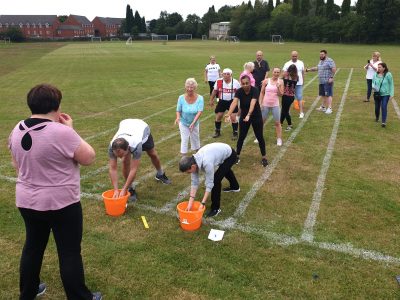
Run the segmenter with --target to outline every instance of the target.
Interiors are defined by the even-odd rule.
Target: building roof
[[[118,18],[102,17],[96,17],[105,25],[121,25],[121,24],[124,19],[125,18]]]
[[[82,27],[81,27],[77,25],[61,25],[59,26],[58,26],[57,30],[83,30]]]
[[[43,24],[43,25],[47,23],[50,25],[57,21],[57,16],[55,15],[0,15],[0,23],[3,24],[7,23],[9,24],[13,23],[16,25],[21,23],[23,24],[27,24],[27,23],[31,24],[35,23],[36,24]]]
[[[88,25],[92,25],[92,24],[85,16],[73,15],[71,13],[70,17],[74,17],[79,23]]]

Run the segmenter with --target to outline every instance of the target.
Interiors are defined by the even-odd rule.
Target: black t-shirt
[[[263,60],[262,59],[259,63],[256,59],[256,61],[254,61],[255,66],[254,69],[252,73],[257,85],[261,85],[261,83],[264,79],[266,74],[266,72],[270,71],[270,69],[267,61]]]
[[[257,88],[253,87],[252,86],[248,94],[247,95],[243,89],[244,88],[240,88],[236,91],[235,96],[235,98],[238,98],[240,102],[241,116],[242,120],[246,117],[248,113],[250,108],[251,100],[253,99],[257,100],[253,111],[251,117],[253,119],[260,118],[262,117],[261,112],[260,106],[258,100],[259,96],[259,92]]]

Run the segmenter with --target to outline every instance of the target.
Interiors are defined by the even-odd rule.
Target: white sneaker
[[[304,113],[302,111],[299,116],[300,119],[303,119],[304,117]]]
[[[332,108],[328,107],[330,108],[326,109],[325,114],[331,114],[332,112]]]
[[[277,146],[282,146],[282,140],[283,139],[279,138],[277,140]]]
[[[256,140],[255,138],[254,143],[257,143],[255,144],[259,143],[257,139]]]
[[[325,110],[327,109],[323,106],[321,106],[315,110],[323,112],[327,111]]]

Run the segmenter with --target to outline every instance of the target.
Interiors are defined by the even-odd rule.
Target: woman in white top
[[[270,111],[272,113],[274,120],[277,139],[277,146],[282,146],[282,137],[281,139],[282,132],[280,120],[280,116],[279,97],[283,95],[283,80],[279,78],[281,71],[280,69],[275,67],[273,70],[272,78],[268,78],[263,81],[259,99],[259,100],[263,120],[264,124]]]
[[[219,65],[219,64],[216,63],[216,57],[214,56],[210,56],[210,63],[206,65],[204,73],[204,77],[205,83],[209,82],[210,92],[210,96],[214,88],[214,85],[217,79],[223,76],[221,74],[221,69]]]
[[[380,53],[378,52],[373,52],[372,57],[365,66],[366,71],[367,71],[366,75],[367,83],[367,96],[364,102],[369,102],[370,100],[371,95],[372,91],[372,81],[375,74],[377,72],[378,64],[382,62]]]

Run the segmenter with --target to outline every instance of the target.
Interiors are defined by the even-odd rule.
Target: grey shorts
[[[272,107],[268,107],[262,106],[261,109],[262,117],[264,121],[267,119],[269,112],[271,112],[273,116],[275,122],[281,121],[280,120],[280,110],[279,106]]]

